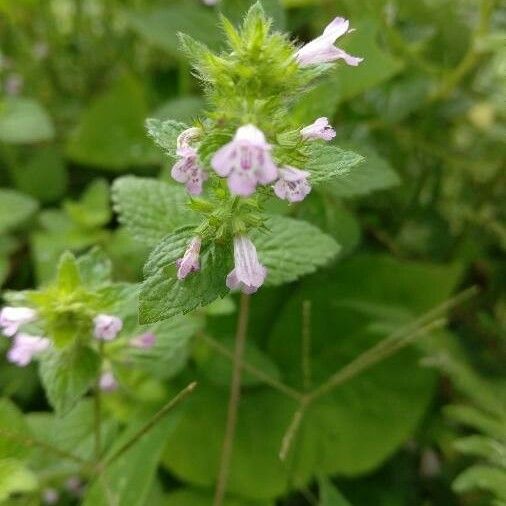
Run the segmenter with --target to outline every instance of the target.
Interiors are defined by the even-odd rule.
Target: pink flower
[[[326,141],[329,141],[335,137],[336,133],[326,117],[320,117],[312,124],[302,128],[300,132],[302,137],[305,139],[322,139]]]
[[[21,325],[32,322],[36,319],[37,315],[36,311],[30,308],[24,307],[11,307],[5,306],[0,312],[0,326],[3,332],[6,336],[11,337],[16,333]]]
[[[200,264],[199,257],[201,245],[201,241],[200,237],[196,236],[190,242],[182,258],[178,259],[176,262],[177,268],[178,266],[177,275],[178,279],[181,280],[185,279],[190,273],[200,270]]]
[[[94,334],[97,339],[106,341],[110,341],[114,339],[121,330],[123,326],[122,320],[116,316],[104,314],[99,314],[93,319],[94,325]]]
[[[264,282],[267,272],[266,268],[259,262],[255,246],[247,236],[242,235],[234,237],[234,261],[235,265],[233,270],[229,273],[226,279],[226,284],[229,289],[241,289],[242,293],[250,294],[255,293]]]
[[[107,371],[102,373],[99,382],[99,386],[102,391],[109,392],[115,391],[118,387],[118,383],[112,371]]]
[[[300,202],[311,192],[311,186],[307,179],[311,173],[288,166],[280,169],[280,177],[274,186],[274,191],[277,197],[292,202]]]
[[[228,177],[228,185],[231,192],[236,195],[243,196],[249,196],[254,192],[258,184],[269,184],[277,178],[277,169],[271,157],[271,147],[266,141],[264,134],[253,125],[249,124],[238,129],[232,141],[225,145],[216,152],[211,160],[211,164],[217,174],[223,177]]]
[[[176,142],[177,148],[177,154],[183,157],[185,150],[191,147],[191,142],[197,139],[201,136],[202,132],[200,128],[195,127],[191,127],[183,131],[178,137]]]
[[[22,367],[23,367],[29,364],[34,356],[46,350],[50,345],[49,339],[38,336],[33,336],[23,333],[19,333],[14,337],[13,344],[7,353],[7,358],[10,362]]]
[[[343,35],[350,32],[349,25],[349,21],[340,17],[336,17],[325,29],[322,35],[301,47],[296,54],[296,58],[301,66],[331,62],[342,58],[348,65],[356,66],[363,61],[363,58],[355,57],[348,54],[343,50],[334,46],[335,41]]]
[[[203,182],[207,180],[208,176],[199,164],[197,152],[193,147],[187,147],[186,148],[178,149],[178,155],[182,157],[175,163],[171,171],[171,175],[174,180],[180,183],[185,183],[187,191],[192,195],[200,195],[203,190]]]
[[[136,337],[130,340],[130,345],[136,348],[145,349],[151,348],[155,344],[156,340],[156,334],[149,332],[147,332]]]
[[[59,501],[60,497],[59,493],[56,489],[52,488],[45,488],[42,494],[42,499],[45,504],[51,505],[55,504]]]

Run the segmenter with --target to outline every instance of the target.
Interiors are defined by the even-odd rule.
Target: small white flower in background
[[[44,504],[52,505],[57,503],[58,502],[60,498],[60,494],[59,493],[56,489],[52,488],[47,488],[43,490],[42,495],[42,500]]]
[[[205,5],[212,6],[216,5],[218,4],[220,0],[202,0],[202,1]]]
[[[274,191],[277,197],[293,203],[302,201],[311,191],[311,186],[308,179],[311,173],[288,166],[279,170],[280,177],[274,186]]]
[[[328,118],[324,117],[320,117],[313,123],[301,129],[301,136],[305,139],[321,139],[327,141],[329,141],[335,137],[336,133],[333,127],[329,124]]]
[[[99,382],[99,386],[102,391],[109,392],[115,391],[118,387],[118,383],[112,371],[105,371],[101,376]]]
[[[122,320],[116,316],[104,314],[99,314],[93,319],[94,325],[94,334],[96,338],[101,340],[108,341],[113,340],[121,330],[123,326]]]
[[[34,356],[48,349],[50,345],[50,340],[44,337],[30,335],[22,333],[18,333],[13,339],[13,343],[7,354],[7,358],[10,362],[22,367],[24,367],[30,363]]]
[[[236,133],[232,141],[221,147],[214,155],[211,161],[211,165],[217,174],[222,177],[227,177],[228,186],[232,194],[240,196],[248,196],[255,192],[257,184],[270,184],[277,178],[277,169],[271,157],[271,146],[267,142],[263,132],[253,125],[249,124],[237,129]]]
[[[155,345],[156,341],[156,334],[149,332],[143,334],[133,338],[130,341],[130,345],[136,348],[145,349],[151,348]]]
[[[228,275],[226,279],[226,284],[229,289],[240,289],[243,293],[250,294],[255,293],[264,282],[267,272],[266,268],[259,262],[256,249],[251,240],[246,236],[236,236],[234,239],[234,269]]]
[[[334,46],[335,41],[340,37],[351,31],[349,28],[349,21],[341,17],[336,17],[325,29],[322,35],[301,47],[296,54],[296,58],[300,65],[303,66],[331,62],[342,58],[348,65],[355,66],[359,65],[363,60],[363,58],[351,56],[343,50]]]
[[[0,312],[0,327],[2,331],[6,336],[11,337],[16,333],[21,325],[32,322],[36,319],[37,315],[36,311],[30,308],[24,307],[13,307],[5,306]]]

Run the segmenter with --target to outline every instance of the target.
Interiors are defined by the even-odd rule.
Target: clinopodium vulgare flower
[[[7,353],[7,359],[11,362],[21,367],[28,365],[32,360],[34,356],[46,350],[50,345],[50,340],[44,337],[27,335],[29,334],[19,333],[13,338],[13,344]]]
[[[5,306],[0,312],[0,326],[4,335],[11,337],[15,335],[21,325],[34,321],[37,315],[35,310],[25,307],[13,307]]]
[[[320,117],[313,123],[301,129],[301,136],[305,139],[321,139],[327,141],[332,140],[336,135],[334,128],[330,124],[326,117]]]
[[[110,341],[116,338],[117,334],[122,330],[123,324],[122,320],[116,316],[104,314],[99,314],[93,319],[94,327],[94,335],[97,339],[106,341]]]
[[[310,173],[306,171],[301,170],[291,167],[285,167],[279,170],[280,176],[274,186],[274,191],[277,197],[293,203],[302,201],[311,191],[311,186],[308,180]]]

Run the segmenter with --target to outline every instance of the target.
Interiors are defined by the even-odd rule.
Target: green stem
[[[219,471],[215,493],[214,502],[214,506],[222,506],[224,500],[227,484],[237,422],[238,407],[240,398],[242,363],[245,348],[247,329],[249,317],[250,296],[246,294],[241,294],[233,360],[233,368],[230,395],[229,400],[225,433],[222,449]]]
[[[100,340],[99,345],[100,366],[98,375],[96,379],[94,391],[94,449],[95,461],[98,465],[101,457],[101,436],[102,414],[102,405],[100,381],[102,371],[102,367],[104,351],[104,342]]]

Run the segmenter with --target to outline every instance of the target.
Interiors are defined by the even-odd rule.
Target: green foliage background
[[[480,293],[448,314],[449,325],[345,383],[310,405],[286,460],[277,456],[298,402],[246,372],[230,478],[228,506],[316,505],[327,506],[506,505],[506,396],[505,205],[504,148],[506,101],[504,24],[506,13],[494,0],[264,0],[264,7],[277,29],[287,31],[302,42],[312,39],[336,14],[348,17],[356,31],[342,41],[343,48],[366,59],[357,69],[338,65],[318,83],[293,111],[304,125],[327,115],[338,132],[335,141],[319,154],[318,165],[340,172],[334,161],[337,147],[358,153],[366,159],[338,178],[320,185],[302,205],[272,207],[270,227],[277,239],[259,235],[256,240],[261,260],[274,272],[270,285],[253,298],[246,362],[295,391],[314,388],[374,344],[464,288],[477,285]],[[106,298],[100,288],[111,273],[118,294],[123,282],[138,283],[144,262],[154,280],[166,255],[176,255],[173,238],[150,250],[188,218],[184,197],[168,176],[174,159],[157,148],[143,126],[147,117],[189,123],[206,110],[200,87],[178,45],[178,30],[218,50],[224,40],[217,21],[220,11],[237,23],[252,1],[223,0],[213,9],[196,0],[0,0],[0,281],[6,291],[48,286],[63,251],[81,254],[98,245],[112,262],[93,256],[93,270],[82,261],[79,274]],[[200,384],[181,409],[173,412],[111,466],[103,477],[120,505],[202,506],[211,504],[224,429],[231,365],[226,355],[233,346],[237,300],[228,297],[194,313],[154,324],[162,344],[149,353],[129,358],[134,367],[117,364],[115,371],[123,388],[104,397],[106,417],[101,436],[111,455],[170,397],[195,378]],[[60,504],[111,505],[102,483],[92,482],[78,499],[63,485],[80,467],[25,442],[37,438],[86,459],[92,454],[92,400],[74,398],[86,392],[95,373],[94,356],[76,362],[62,355],[40,363],[41,386],[36,366],[16,368],[2,358],[9,342],[0,337],[0,430],[14,431],[19,438],[0,437],[0,505],[39,505],[48,487],[60,489]],[[311,247],[332,252],[338,242],[337,260],[316,274]],[[132,312],[138,293],[130,293],[124,334],[134,335],[145,329]],[[289,258],[280,258],[275,239],[305,260],[305,268],[293,277]],[[156,322],[166,308],[161,299],[141,310],[141,323]],[[67,377],[54,377],[56,360],[80,380],[71,388]],[[293,217],[309,223],[295,230]],[[311,349],[304,348],[308,331]]]

